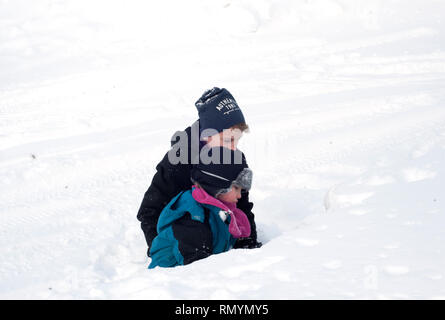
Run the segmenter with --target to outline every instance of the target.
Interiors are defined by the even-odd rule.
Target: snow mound
[[[445,5],[438,1],[322,0],[302,1],[278,0],[104,1],[2,0],[0,10],[0,298],[57,299],[443,299],[445,295],[445,232],[445,161],[445,63],[443,14]],[[214,86],[227,87],[237,99],[252,131],[239,142],[255,175],[251,192],[261,248],[253,250],[232,250],[181,268],[147,270],[146,244],[135,216],[158,162],[168,150],[171,134],[190,125],[197,117],[194,103],[204,90]]]

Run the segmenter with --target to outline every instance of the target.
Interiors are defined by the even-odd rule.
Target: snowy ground
[[[0,0],[0,298],[5,299],[240,299],[445,299],[445,27],[445,5],[444,1],[322,0],[244,0],[136,1]],[[171,134],[191,124],[197,116],[193,103],[205,89],[213,86],[227,87],[239,102],[252,130],[239,143],[254,171],[254,186],[251,194],[262,248],[254,250],[233,250],[181,268],[147,270],[146,245],[135,214],[154,173],[154,167],[168,149]]]

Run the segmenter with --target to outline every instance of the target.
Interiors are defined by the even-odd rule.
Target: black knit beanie
[[[209,149],[208,155],[212,157],[213,161],[207,164],[202,163],[202,161],[198,164],[193,166],[191,173],[192,182],[197,183],[209,194],[214,197],[230,190],[232,184],[236,184],[244,189],[250,189],[252,177],[252,171],[248,168],[244,154],[238,150],[233,150],[223,147],[214,147]]]
[[[198,111],[200,122],[200,130],[201,134],[205,129],[215,129],[218,133],[233,126],[242,123],[246,123],[242,112],[236,101],[229,91],[224,88],[215,87],[205,91],[203,95],[196,101],[195,105]]]

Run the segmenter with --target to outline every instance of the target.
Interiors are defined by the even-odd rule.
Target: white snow
[[[0,1],[0,299],[445,299],[445,120],[445,3],[441,1],[319,0],[302,1],[284,0],[167,0],[163,1],[83,0]],[[214,86],[228,87],[239,103],[252,130],[239,142],[254,173],[251,195],[262,249],[232,250],[183,267],[148,270],[145,241],[135,214],[174,132],[190,125],[198,117],[194,104],[204,90]]]

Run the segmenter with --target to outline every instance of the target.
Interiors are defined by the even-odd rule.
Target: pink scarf
[[[235,239],[236,238],[246,237],[250,236],[251,230],[249,221],[247,217],[243,211],[237,208],[235,203],[230,203],[224,202],[215,198],[211,196],[201,188],[193,186],[192,191],[192,196],[197,202],[212,205],[217,207],[230,214],[231,220],[230,218],[229,231]]]

